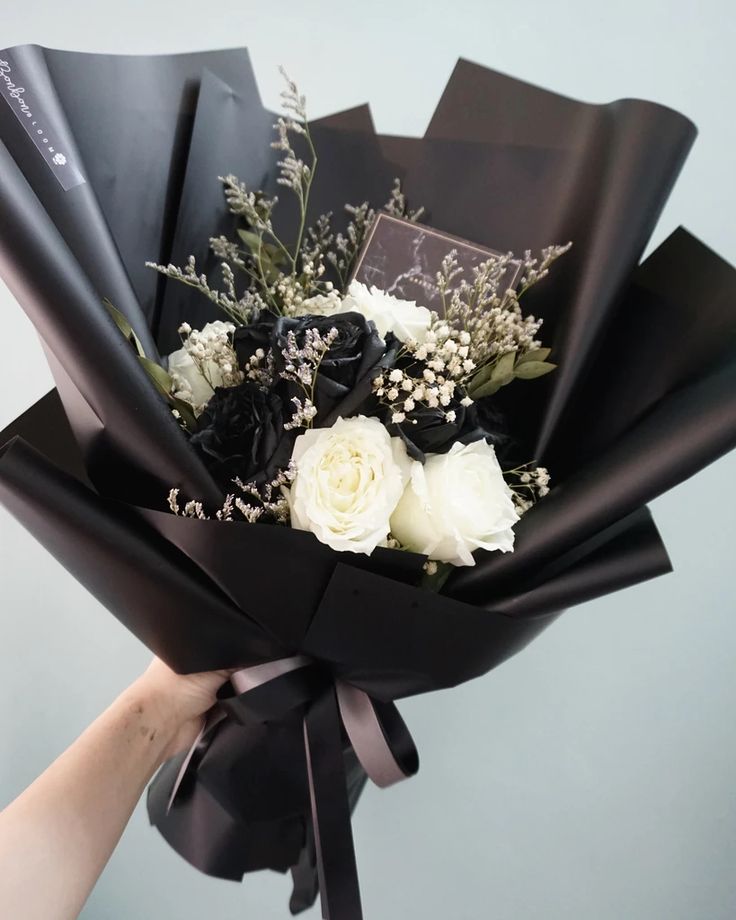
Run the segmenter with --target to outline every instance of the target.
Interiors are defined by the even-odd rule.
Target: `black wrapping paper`
[[[191,252],[209,274],[217,271],[206,240],[230,227],[217,176],[232,172],[257,187],[275,190],[276,154],[268,146],[274,115],[263,108],[245,50],[146,58],[77,54],[26,46],[3,53],[25,78],[83,181],[66,190],[12,111],[0,99],[0,271],[39,332],[58,387],[0,434],[0,500],[120,621],[179,672],[246,666],[299,653],[310,657],[327,676],[367,691],[378,705],[479,677],[525,647],[567,607],[669,571],[667,554],[645,503],[736,445],[736,272],[684,230],[679,230],[639,267],[638,261],[695,136],[693,124],[671,109],[633,99],[602,106],[579,104],[461,60],[423,138],[377,137],[366,106],[323,119],[313,125],[320,161],[312,215],[366,200],[380,206],[398,174],[414,206],[426,205],[433,226],[505,251],[574,240],[574,248],[550,279],[529,294],[531,311],[543,316],[559,371],[534,385],[521,382],[497,397],[525,451],[551,468],[555,488],[519,523],[514,554],[478,554],[476,566],[454,572],[440,596],[419,588],[424,558],[382,549],[369,557],[334,553],[309,534],[280,528],[178,518],[164,508],[169,487],[216,505],[220,494],[101,305],[102,296],[113,299],[154,353],[175,349],[182,319],[196,326],[217,317],[214,307],[144,268],[145,260],[182,263]],[[223,719],[203,740],[171,810],[169,800],[181,759],[167,763],[149,792],[149,813],[167,840],[200,870],[234,880],[255,869],[295,870],[294,912],[306,908],[316,896],[316,862],[301,710],[289,710],[262,723]],[[349,805],[353,808],[366,778],[346,738],[334,742],[346,780]]]

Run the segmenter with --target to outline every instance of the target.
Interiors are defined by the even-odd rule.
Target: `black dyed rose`
[[[466,407],[456,398],[448,407],[436,408],[420,406],[407,415],[407,420],[399,424],[390,424],[390,416],[385,421],[392,434],[402,438],[411,457],[423,463],[427,454],[439,454],[447,452],[455,442],[467,444],[484,439],[498,450],[504,446],[507,440],[502,417],[487,408],[481,413],[477,404]],[[447,421],[446,412],[455,412],[454,421]]]
[[[275,393],[269,392],[252,382],[247,381],[233,388],[218,388],[198,420],[197,430],[189,440],[224,490],[230,491],[233,478],[239,477],[244,481],[267,482],[274,477],[277,469],[288,466],[293,442],[293,433],[283,431],[285,422],[282,399]]]
[[[310,315],[295,318],[281,317],[238,329],[235,334],[235,347],[241,367],[245,368],[251,356],[259,349],[272,349],[276,382],[287,363],[282,352],[287,348],[289,333],[293,333],[298,348],[304,345],[307,330],[315,329],[325,338],[333,328],[338,332],[329,350],[322,359],[315,381],[314,400],[317,409],[316,426],[329,426],[339,417],[347,417],[357,412],[371,397],[373,380],[381,369],[389,365],[393,353],[376,331],[374,324],[358,313],[349,312],[326,317]],[[296,384],[290,384],[283,388],[285,403],[293,396],[303,397],[303,393]]]
[[[249,325],[238,327],[234,334],[234,345],[240,367],[245,370],[251,357],[260,349],[267,353],[272,346],[274,328],[280,317],[270,311],[264,310],[259,315],[257,321]]]

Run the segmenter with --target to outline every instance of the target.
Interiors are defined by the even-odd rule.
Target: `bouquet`
[[[37,329],[57,386],[0,436],[0,500],[41,543],[149,648],[180,672],[236,669],[192,749],[166,763],[148,791],[149,815],[166,840],[198,869],[226,879],[264,868],[293,872],[295,914],[321,898],[325,918],[357,920],[362,914],[349,816],[368,777],[382,787],[415,774],[419,757],[395,704],[402,697],[453,686],[483,674],[518,652],[567,607],[669,571],[667,555],[645,503],[736,445],[736,273],[682,229],[639,265],[639,259],[693,139],[694,126],[675,111],[634,99],[599,107],[576,102],[459,61],[423,139],[379,136],[365,106],[311,122],[298,87],[287,77],[281,116],[264,110],[245,50],[141,58],[78,54],[25,46],[0,52],[1,268],[4,277]]]

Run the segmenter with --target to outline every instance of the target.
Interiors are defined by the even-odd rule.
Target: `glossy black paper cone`
[[[8,76],[24,89],[22,100],[32,113],[32,118],[25,117],[19,103],[0,106],[0,137],[45,210],[63,236],[66,243],[97,293],[98,299],[109,297],[127,317],[149,354],[155,357],[155,345],[147,323],[120,257],[117,246],[99,203],[77,143],[76,135],[67,118],[65,110],[47,66],[44,48],[27,45],[0,54],[9,69]],[[44,152],[35,145],[39,142],[39,129],[43,132],[40,142]]]
[[[87,170],[88,179],[95,192],[135,292],[152,329],[156,331],[163,280],[145,266],[145,261],[168,262],[187,160],[190,138],[203,72],[207,70],[231,87],[239,96],[260,107],[260,100],[247,50],[241,49],[167,55],[116,55],[45,50],[47,66]]]
[[[108,494],[157,502],[174,485],[180,484],[190,492],[217,501],[220,496],[205,468],[185,441],[180,428],[105,309],[85,272],[5,148],[0,144],[0,206],[4,214],[0,235],[0,271],[64,374],[57,380],[70,422],[84,452],[90,478]]]
[[[54,184],[63,168],[22,133],[10,109],[0,119],[1,270],[38,329],[90,478],[104,499],[17,440],[0,450],[0,501],[140,639],[179,670],[237,666],[299,653],[329,689],[339,680],[369,693],[376,704],[457,684],[484,673],[520,651],[567,606],[666,572],[670,562],[644,503],[736,445],[736,324],[731,313],[735,271],[680,232],[637,271],[638,261],[694,137],[693,124],[674,111],[633,99],[598,107],[576,102],[467,63],[458,64],[424,139],[377,138],[365,107],[314,124],[319,160],[313,211],[340,210],[345,202],[383,204],[394,172],[402,176],[413,207],[425,205],[432,225],[502,251],[574,241],[574,248],[528,297],[528,309],[545,318],[544,336],[560,368],[543,382],[518,382],[497,395],[520,451],[551,468],[554,489],[518,524],[515,554],[477,554],[477,566],[455,572],[440,595],[419,588],[422,558],[384,550],[369,558],[333,553],[311,535],[281,528],[188,519],[167,513],[164,498],[173,485],[215,509],[221,497],[99,302],[106,292],[169,351],[182,319],[195,325],[216,316],[142,264],[184,260],[193,251],[210,275],[216,268],[206,240],[230,226],[217,175],[229,171],[274,192],[277,156],[267,147],[271,114],[263,110],[245,51],[139,58],[28,50],[17,54],[83,181],[61,195]],[[324,696],[260,721],[252,732],[239,724],[233,700],[219,700],[226,718],[201,742],[172,810],[167,809],[179,763],[169,763],[151,789],[149,813],[168,840],[196,866],[231,879],[253,868],[299,866],[295,907],[305,907],[315,895],[302,731],[316,711],[331,712]],[[59,405],[51,396],[15,426],[54,459],[55,451],[39,427],[58,417]],[[336,715],[332,735],[319,735],[318,753],[336,752],[340,770],[345,742]],[[74,471],[65,428],[59,423],[59,462]],[[293,210],[279,212],[287,239],[294,235]],[[626,351],[633,372],[618,357],[635,332],[636,345]],[[664,350],[656,345],[668,316]],[[99,291],[109,276],[113,291]]]
[[[574,248],[544,283],[528,296],[528,310],[545,318],[545,341],[553,346],[559,370],[544,382],[550,393],[545,406],[538,393],[526,402],[544,406],[541,416],[528,404],[526,433],[532,458],[543,458],[559,421],[575,397],[609,323],[615,305],[650,236],[695,137],[695,127],[688,119],[668,108],[639,100],[622,100],[606,105],[592,105],[572,100],[462,60],[452,74],[427,131],[422,158],[407,180],[410,194],[429,208],[433,225],[500,250],[522,251],[573,240]]]
[[[622,304],[623,327],[642,332],[636,350],[638,361],[629,374],[615,347],[602,362],[588,401],[580,397],[579,436],[569,431],[570,440],[564,445],[567,468],[564,483],[519,522],[516,548],[514,555],[483,558],[474,569],[458,570],[448,589],[456,596],[478,601],[526,574],[531,575],[670,488],[682,482],[736,446],[736,271],[691,237],[679,230],[641,268],[642,284],[635,283]],[[679,330],[680,358],[670,357],[659,329]],[[594,422],[596,393],[604,406],[622,399],[629,411],[613,410]]]

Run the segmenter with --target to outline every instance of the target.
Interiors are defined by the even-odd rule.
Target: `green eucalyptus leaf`
[[[260,258],[260,263],[267,281],[272,283],[276,281],[280,274],[280,270],[264,247],[261,251]]]
[[[264,243],[262,249],[267,254],[270,261],[273,265],[281,265],[285,263],[287,259],[286,255],[282,248],[276,245],[277,244]]]
[[[527,352],[520,356],[517,362],[517,366],[524,363],[533,362],[545,362],[551,352],[551,348],[539,348]]]
[[[473,399],[480,399],[494,394],[502,387],[511,382],[514,376],[514,366],[516,354],[512,352],[503,355],[493,364],[483,369],[485,379],[478,387],[473,380],[473,386],[469,393]]]
[[[439,593],[447,580],[452,573],[454,566],[448,563],[440,562],[437,565],[437,570],[434,575],[425,574],[422,580],[421,586],[425,589],[435,593]]]
[[[256,258],[263,245],[263,240],[261,235],[254,232],[242,229],[236,231],[243,242],[253,254]]]
[[[490,380],[472,392],[471,397],[475,400],[481,399],[492,395],[498,391],[503,384],[495,382],[494,380]]]
[[[173,386],[172,378],[166,370],[154,361],[139,355],[139,360],[157,390],[179,414],[186,428],[190,431],[194,431],[196,427],[196,419],[193,408],[189,403],[174,396],[172,392]]]
[[[149,377],[153,382],[161,394],[168,398],[171,394],[172,388],[172,379],[168,372],[156,362],[142,355],[139,360]]]
[[[178,411],[182,421],[189,432],[195,432],[197,425],[197,420],[192,406],[186,401],[170,395],[169,400],[170,404]]]
[[[557,365],[549,362],[541,361],[531,361],[518,365],[515,370],[514,374],[517,378],[524,379],[533,379],[549,373],[555,369]]]
[[[513,378],[516,355],[513,351],[501,356],[496,363],[490,379],[500,387],[505,385],[510,382]]]
[[[470,396],[472,397],[474,393],[490,379],[493,369],[491,365],[484,365],[474,376],[470,382],[467,389]]]
[[[109,314],[124,337],[134,345],[139,357],[144,358],[145,352],[139,339],[126,317],[105,297],[102,302]]]

